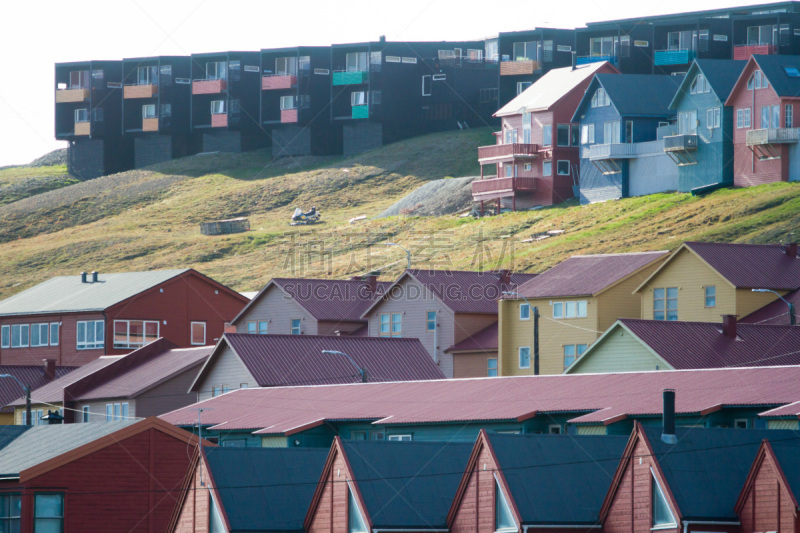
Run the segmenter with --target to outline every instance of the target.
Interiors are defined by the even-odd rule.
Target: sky
[[[588,22],[765,3],[757,0],[627,0],[495,0],[491,1],[457,0],[306,0],[278,1],[227,0],[219,3],[208,0],[75,0],[68,2],[45,0],[41,2],[6,2],[3,8],[3,27],[0,31],[0,50],[5,68],[0,74],[0,166],[26,163],[54,149],[67,145],[54,139],[54,63],[226,51],[370,41],[384,34],[389,41],[460,40],[487,38],[500,32],[546,27],[576,28]]]

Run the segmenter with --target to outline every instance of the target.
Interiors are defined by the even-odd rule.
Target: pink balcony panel
[[[757,45],[740,45],[734,46],[733,57],[734,60],[748,60],[753,55],[772,55],[776,53],[778,47],[768,44],[759,44]]]
[[[227,84],[225,80],[218,79],[216,80],[194,80],[192,84],[192,94],[196,95],[201,94],[217,94],[222,92],[227,89]]]
[[[533,158],[537,156],[539,148],[537,144],[528,144],[514,143],[512,144],[502,144],[479,147],[478,150],[479,161],[490,160],[497,160],[507,158],[521,157],[526,158]]]
[[[501,177],[473,181],[471,185],[473,197],[477,200],[489,198],[495,198],[505,196],[513,196],[514,192],[518,191],[525,192],[532,192],[536,190],[536,182],[537,178],[527,177]]]
[[[262,90],[288,89],[297,86],[297,76],[285,75],[287,76],[266,76],[262,77]]]
[[[281,123],[298,123],[298,109],[289,109],[287,110],[281,110]]]
[[[225,112],[220,114],[211,114],[211,127],[228,127],[228,116]]]

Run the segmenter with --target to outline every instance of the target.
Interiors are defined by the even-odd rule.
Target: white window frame
[[[351,106],[365,105],[367,104],[366,97],[366,91],[352,91],[351,94]]]
[[[113,420],[113,404],[108,402],[105,406],[105,416],[106,422],[114,421]]]
[[[115,319],[113,323],[113,347],[120,349],[132,349],[140,348],[158,339],[160,335],[160,322],[153,320],[123,319]],[[131,342],[131,323],[139,323],[142,327],[142,342]],[[117,342],[117,324],[126,323],[126,332],[127,342]],[[147,330],[147,326],[153,324],[157,327],[155,337],[148,341]]]
[[[74,114],[74,123],[85,123],[90,121],[89,116],[88,108],[78,108],[80,109],[75,109]]]
[[[741,418],[739,419],[735,419],[734,421],[733,428],[738,429],[748,429],[750,426],[749,420],[745,418]],[[742,424],[745,427],[741,427]]]
[[[585,124],[581,126],[581,144],[593,144],[595,141],[595,124]]]
[[[531,351],[530,346],[520,346],[518,349],[518,364],[520,369],[530,369]],[[527,365],[523,366],[523,351],[527,352]]]
[[[289,56],[287,57],[279,57],[275,59],[275,70],[274,75],[279,76],[297,76],[297,57],[293,56]]]
[[[362,51],[360,52],[347,52],[345,58],[345,70],[348,72],[364,72],[368,70],[368,55],[366,51]]]
[[[569,176],[570,174],[570,161],[568,160],[558,160],[557,163],[557,175],[564,175]],[[566,163],[566,171],[562,173],[562,163]]]
[[[716,286],[712,285],[710,286],[706,286],[702,289],[704,289],[704,308],[716,308]],[[709,306],[709,299],[713,300],[713,304]],[[708,294],[710,289],[712,290],[712,294]]]
[[[58,346],[60,341],[60,330],[61,322],[51,322],[49,325],[49,346]]]
[[[785,104],[784,109],[784,128],[793,128],[793,104]]]
[[[531,314],[531,307],[526,303],[522,303],[519,308],[519,319],[522,321],[526,321],[530,320]]]
[[[423,75],[421,82],[421,96],[431,96],[432,90],[432,82],[431,75]],[[427,93],[426,90],[426,78],[427,80]]]
[[[552,160],[547,159],[543,161],[542,166],[542,175],[546,177],[552,176]]]
[[[30,347],[40,347],[49,345],[49,323],[35,323],[31,324],[30,331]],[[37,342],[34,345],[34,335],[38,338]],[[42,330],[44,330],[44,336],[42,336]],[[35,331],[39,332],[36,334],[33,332]]]
[[[291,319],[290,324],[290,331],[291,335],[302,335],[302,320],[297,318],[294,319]]]
[[[146,104],[142,106],[142,119],[154,118],[158,118],[157,110],[155,104]]]
[[[11,324],[11,348],[22,348],[29,347],[30,335],[30,329],[29,324]],[[15,344],[15,329],[17,332],[17,337],[18,341]]]
[[[388,441],[399,441],[406,442],[413,441],[413,436],[410,434],[398,434],[396,435],[389,435],[387,438]]]
[[[219,114],[226,114],[226,100],[215,100],[210,102],[210,111],[212,115]]]
[[[559,435],[563,433],[561,424],[549,424],[548,427],[548,434],[555,434]]]
[[[222,61],[218,61],[216,62],[207,62],[205,70],[206,72],[206,80],[215,80],[219,79],[223,80],[227,80],[227,76],[228,66],[226,62]]]
[[[542,126],[542,147],[552,147],[552,135],[553,131],[552,124],[546,124]]]
[[[206,337],[207,331],[206,322],[202,321],[192,321],[190,324],[190,341],[191,345],[200,346],[204,346],[206,343]],[[199,343],[195,342],[194,333],[195,326],[202,326],[202,341]]]
[[[0,348],[10,348],[11,342],[11,329],[10,325],[2,325],[0,328]]]
[[[751,126],[751,108],[744,108],[744,128],[750,128]]]
[[[280,110],[293,110],[297,108],[296,104],[296,100],[294,95],[285,95],[280,97]]]
[[[721,109],[718,107],[707,109],[707,129],[719,128],[721,123]]]
[[[553,319],[560,319],[587,318],[588,314],[588,300],[568,300],[566,301],[562,301],[552,302],[553,312]]]
[[[105,320],[90,320],[88,321],[78,321],[76,324],[76,350],[105,349]],[[89,327],[93,328],[93,342],[88,340],[88,335]],[[81,342],[81,327],[84,327],[83,340]],[[99,340],[97,333],[101,333]]]
[[[81,410],[82,414],[82,422],[87,424],[90,420],[90,406],[86,405],[84,405]]]
[[[263,321],[258,321],[258,334],[266,334],[268,333],[269,325],[269,321],[265,320],[261,320]]]

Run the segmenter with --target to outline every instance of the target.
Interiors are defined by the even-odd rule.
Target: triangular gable
[[[714,62],[725,64],[729,62],[731,70],[735,68],[734,63],[739,64],[743,64],[741,68],[744,69],[747,61],[721,59],[717,60],[700,60],[694,59],[688,71],[669,105],[669,109],[676,110],[682,98],[689,94],[692,81],[699,74],[703,74],[713,93],[719,102],[724,105],[730,94],[738,81],[738,75],[737,80],[728,90],[728,94],[720,95],[720,90],[728,87],[724,82],[730,80],[727,75],[719,76],[720,72],[712,73],[709,77],[709,71],[704,71],[702,65],[705,64],[708,70],[716,64]],[[723,69],[723,74],[729,74],[725,69]]]
[[[765,70],[758,64],[758,55],[752,55],[748,60],[725,103],[726,106],[733,106],[735,98],[737,97],[742,90],[746,90],[747,84],[751,76],[756,69],[761,71],[761,75],[766,77],[769,84],[768,90],[780,98],[775,87],[770,79],[766,75]]]
[[[571,121],[572,122],[582,123],[582,115],[585,115],[586,109],[589,105],[594,95],[598,88],[602,88],[605,90],[599,75],[604,73],[598,73],[593,78],[576,109]],[[620,115],[619,111],[610,95],[608,95],[610,100],[611,106],[619,116]]]
[[[230,322],[231,325],[235,325],[239,320],[241,318],[246,315],[250,308],[256,305],[271,288],[276,287],[283,292],[286,297],[308,312],[308,310],[296,299],[287,294],[285,290],[272,278],[245,306]]]
[[[393,292],[394,288],[400,286],[401,283],[408,279],[412,279],[421,285],[427,294],[432,295],[436,300],[441,305],[452,311],[454,310],[433,291],[429,290],[426,285],[414,276],[410,271],[406,270],[392,284],[384,293],[381,297],[374,300],[374,301],[361,316],[361,318],[365,319],[378,307],[391,298],[391,293]]]
[[[779,483],[779,489],[785,490],[790,496],[795,509],[800,508],[797,497],[793,492],[791,487],[772,447],[768,440],[765,438],[760,447],[754,460],[736,504],[735,509],[737,515],[741,517],[748,498],[755,489],[755,483],[758,476],[765,463],[774,469]]]
[[[187,392],[199,392],[196,388],[208,374],[217,360],[225,350],[225,348],[229,348],[235,355],[241,364],[250,375],[254,383],[258,383],[250,370],[236,351],[230,344],[223,332],[223,334],[211,354],[206,360],[200,369],[195,378],[192,382]]]
[[[632,294],[635,294],[639,292],[654,279],[658,276],[660,272],[668,267],[684,248],[689,251],[698,259],[712,271],[717,274],[720,278],[732,288],[736,290],[736,286],[711,265],[701,256],[685,243],[683,243],[646,279],[634,290]]]

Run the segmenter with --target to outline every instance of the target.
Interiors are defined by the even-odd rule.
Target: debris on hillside
[[[470,183],[478,177],[476,176],[457,178],[448,178],[431,181],[421,186],[391,206],[380,214],[378,218],[400,215],[431,216],[440,216],[460,212],[471,207],[473,202]]]
[[[202,235],[215,235],[237,233],[248,231],[250,230],[250,223],[248,218],[244,217],[240,217],[238,218],[200,223]]]
[[[27,166],[31,167],[35,167],[59,165],[67,165],[67,148],[62,148],[50,152],[30,162]]]

